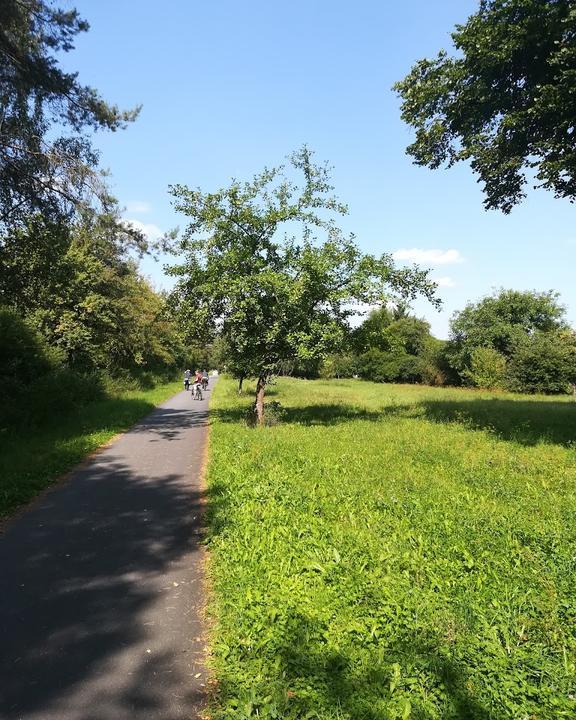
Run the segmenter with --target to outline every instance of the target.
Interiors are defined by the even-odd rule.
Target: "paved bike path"
[[[72,474],[69,481],[43,497],[35,507],[13,522],[0,538],[0,720],[189,720],[196,717],[204,704],[205,681],[203,623],[203,547],[199,545],[203,496],[200,475],[207,436],[208,400],[196,401],[183,391],[165,403]]]

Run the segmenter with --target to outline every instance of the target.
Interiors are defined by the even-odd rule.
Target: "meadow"
[[[53,415],[40,425],[9,432],[7,428],[0,429],[0,519],[11,514],[16,508],[32,499],[60,476],[119,433],[124,432],[161,402],[178,392],[181,388],[181,382],[166,382],[147,389],[116,391],[103,398],[94,400],[82,407],[60,415]]]
[[[251,398],[237,396],[234,383],[223,377],[214,390],[208,480],[209,493],[208,536],[212,598],[212,664],[217,683],[213,715],[215,719],[280,718],[331,720],[553,720],[576,717],[576,405],[571,398],[551,398],[346,381],[278,380],[267,400],[277,404],[269,427],[251,428],[243,420]]]

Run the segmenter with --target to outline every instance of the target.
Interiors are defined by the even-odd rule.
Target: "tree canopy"
[[[565,392],[576,376],[576,337],[565,321],[565,309],[558,303],[558,293],[552,292],[502,290],[498,293],[468,305],[454,316],[451,323],[451,337],[447,349],[447,359],[452,368],[456,370],[463,382],[481,387],[500,387],[522,392]]]
[[[87,201],[96,194],[105,202],[108,198],[105,186],[96,170],[98,157],[85,131],[97,129],[117,130],[136,117],[138,109],[124,111],[105,102],[95,89],[80,83],[76,73],[64,71],[59,64],[58,55],[73,49],[74,38],[89,27],[75,10],[59,10],[51,0],[3,0],[0,9],[0,226],[17,222],[38,211],[52,218],[65,216],[74,210],[78,203]]]
[[[191,219],[181,241],[183,262],[170,270],[179,280],[172,298],[191,334],[200,333],[208,337],[218,332],[225,338],[233,365],[244,374],[258,377],[257,413],[262,420],[264,387],[281,362],[288,360],[309,360],[323,356],[341,344],[347,328],[346,322],[356,311],[357,303],[381,304],[394,293],[413,298],[419,291],[434,301],[434,284],[427,278],[427,272],[414,269],[396,269],[389,254],[378,257],[362,254],[351,237],[344,236],[333,218],[347,210],[332,194],[328,166],[314,164],[309,149],[303,148],[291,156],[289,166],[265,170],[249,182],[233,182],[227,187],[208,194],[179,184],[171,188],[176,208]]]
[[[416,140],[407,148],[416,163],[435,169],[444,164],[451,166],[460,161],[469,161],[484,186],[486,207],[508,211],[524,197],[527,179],[534,173],[539,185],[573,201],[576,196],[576,3],[572,0],[482,0],[478,11],[452,33],[457,56],[451,57],[443,50],[433,60],[421,59],[395,88],[402,99],[402,119],[416,129]]]

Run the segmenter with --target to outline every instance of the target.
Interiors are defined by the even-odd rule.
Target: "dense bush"
[[[319,376],[326,379],[339,378],[349,378],[354,377],[360,374],[360,360],[355,354],[332,354],[327,357],[320,368]]]
[[[451,337],[446,350],[447,362],[462,383],[484,388],[498,388],[530,393],[563,393],[569,391],[576,375],[574,368],[576,341],[565,320],[565,310],[558,302],[558,294],[551,292],[503,290],[474,304],[469,304],[452,318]]]
[[[36,425],[45,421],[55,414],[65,414],[102,394],[104,387],[96,374],[82,375],[66,367],[63,362],[62,354],[47,345],[44,339],[12,310],[0,307],[0,395],[4,399],[0,406],[0,427],[4,429]]]
[[[351,346],[357,354],[354,364],[355,372],[365,379],[380,382],[424,383],[439,385],[444,384],[446,375],[443,368],[442,355],[443,342],[430,335],[430,326],[426,321],[409,315],[405,306],[394,311],[384,307],[373,311],[365,321],[351,334]]]
[[[512,357],[508,367],[508,384],[510,389],[520,392],[556,394],[570,392],[576,380],[576,339],[573,333],[538,333],[525,342]]]
[[[507,383],[506,366],[506,358],[501,354],[492,348],[488,347],[477,347],[472,349],[470,353],[469,366],[463,369],[461,374],[466,383],[477,387],[491,389],[501,389],[505,388]]]

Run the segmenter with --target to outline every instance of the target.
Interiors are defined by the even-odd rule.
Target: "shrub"
[[[55,414],[64,414],[102,394],[102,383],[96,374],[82,375],[63,366],[61,354],[56,350],[47,346],[41,335],[32,328],[11,309],[0,308],[0,391],[3,401],[0,405],[0,427],[5,428],[11,427],[34,426],[45,421]]]
[[[480,388],[493,389],[503,389],[506,385],[506,358],[492,348],[488,347],[475,347],[470,354],[470,366],[461,372],[465,381],[469,384]]]
[[[349,354],[332,354],[325,359],[320,369],[320,377],[325,379],[342,378],[350,378],[359,374],[359,359],[355,355]]]
[[[509,385],[510,389],[520,392],[556,394],[569,392],[572,384],[576,382],[576,341],[573,333],[538,333],[520,347],[510,362],[508,370]]]

